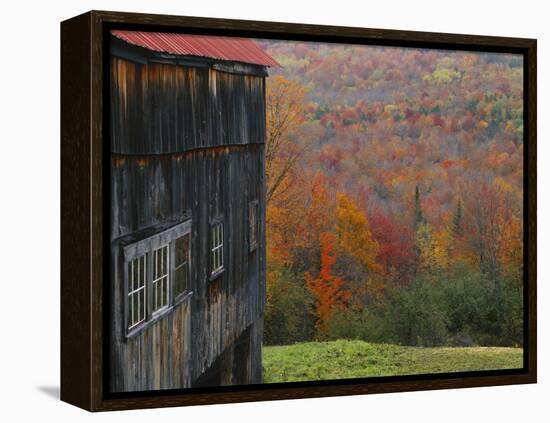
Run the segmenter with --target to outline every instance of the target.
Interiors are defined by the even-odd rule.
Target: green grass
[[[442,347],[430,348],[410,347],[387,344],[375,344],[357,340],[339,340],[328,342],[312,342],[283,346],[263,346],[264,383],[323,380],[363,377],[423,374],[521,368],[523,364],[523,348],[483,347],[470,347],[464,348]]]

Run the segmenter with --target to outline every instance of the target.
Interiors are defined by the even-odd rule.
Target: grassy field
[[[284,346],[264,346],[263,353],[264,383],[302,381],[398,375],[451,372],[522,368],[523,348],[477,347],[457,348],[447,347],[427,348],[402,346],[387,344],[374,344],[356,340],[339,340],[328,342],[313,342]]]

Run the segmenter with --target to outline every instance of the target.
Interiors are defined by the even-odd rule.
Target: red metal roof
[[[256,44],[253,40],[245,38],[214,36],[192,35],[173,33],[148,32],[134,31],[112,30],[111,34],[127,43],[142,47],[150,50],[172,54],[205,57],[221,60],[234,61],[266,66],[280,66],[277,62]]]

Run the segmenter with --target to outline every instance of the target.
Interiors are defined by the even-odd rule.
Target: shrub
[[[417,280],[407,287],[400,287],[389,291],[385,303],[369,307],[364,312],[362,316],[363,330],[363,339],[372,342],[382,342],[418,346],[433,346],[442,345],[447,342],[448,334],[446,323],[446,316],[441,306],[441,293],[431,283],[421,280]]]
[[[456,268],[449,279],[442,284],[444,296],[444,308],[448,318],[448,326],[449,332],[455,335],[460,334],[470,336],[476,345],[510,346],[522,344],[523,330],[522,281],[516,277],[501,276],[495,281],[489,280],[479,273],[465,268]]]
[[[438,346],[442,345],[459,346],[521,346],[523,339],[523,286],[521,274],[502,274],[495,280],[490,280],[478,271],[468,266],[457,265],[434,282],[430,279],[419,276],[409,285],[388,287],[383,297],[365,304],[358,301],[356,305],[334,313],[328,323],[327,339],[359,339],[370,342],[420,346]],[[314,322],[311,315],[312,299],[299,280],[289,271],[283,271],[270,291],[271,300],[266,309],[264,341],[268,344],[286,344],[314,339]]]
[[[364,339],[365,335],[365,331],[362,313],[351,308],[340,310],[334,312],[328,326],[328,340],[347,339]]]
[[[263,342],[268,345],[279,345],[290,344],[312,339],[314,330],[314,323],[311,314],[313,300],[307,289],[303,285],[301,281],[294,275],[290,269],[286,268],[276,273],[276,278],[268,287],[268,300],[266,305],[264,319],[264,335]]]
[[[392,296],[386,317],[387,325],[394,327],[394,335],[401,344],[421,346],[435,346],[445,344],[448,336],[446,321],[447,317],[442,306],[441,293],[432,283],[422,280],[416,280],[410,287],[396,291]]]

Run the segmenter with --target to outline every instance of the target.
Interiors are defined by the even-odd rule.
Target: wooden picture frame
[[[61,400],[90,411],[97,411],[301,398],[533,383],[537,381],[536,256],[536,185],[537,77],[536,40],[528,39],[280,23],[114,12],[92,11],[61,22]],[[109,158],[105,142],[109,116],[106,101],[108,73],[109,31],[114,29],[158,31],[290,40],[305,40],[390,46],[515,53],[523,55],[524,62],[524,365],[522,369],[429,375],[395,376],[345,380],[195,388],[141,392],[111,393],[106,378],[109,324],[105,312],[110,300],[107,283],[110,267],[108,226],[110,199],[107,184],[111,175],[105,161]],[[258,200],[252,197],[246,205],[247,213],[258,210]],[[255,239],[245,254],[254,253],[259,246]]]

